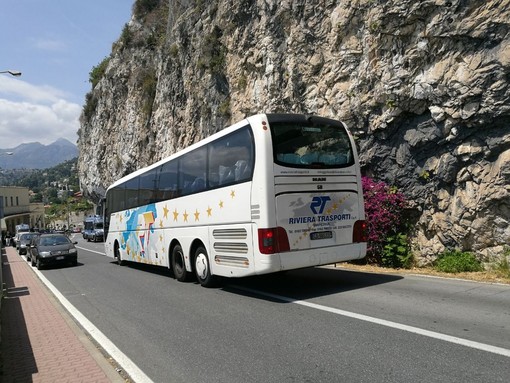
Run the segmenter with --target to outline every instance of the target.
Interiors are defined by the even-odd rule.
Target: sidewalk
[[[34,273],[28,262],[18,255],[13,247],[5,247],[2,254],[4,291],[4,296],[1,307],[0,381],[4,383],[42,382],[46,383],[69,382],[106,382],[124,382],[123,378],[116,372],[114,367],[105,358],[101,352],[97,349]]]

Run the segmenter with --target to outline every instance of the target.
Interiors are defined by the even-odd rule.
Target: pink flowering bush
[[[406,204],[406,199],[404,195],[381,181],[376,181],[369,177],[362,177],[362,184],[365,202],[365,209],[368,225],[368,239],[367,262],[389,267],[404,267],[410,262],[411,254],[403,215]]]

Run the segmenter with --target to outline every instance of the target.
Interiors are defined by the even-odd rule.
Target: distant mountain
[[[74,158],[78,157],[78,150],[76,145],[65,139],[60,138],[51,144],[45,145],[38,142],[29,143],[25,143],[11,149],[4,149],[0,150],[0,168],[7,169],[44,169],[56,166],[61,163]],[[11,151],[12,155],[4,154]]]

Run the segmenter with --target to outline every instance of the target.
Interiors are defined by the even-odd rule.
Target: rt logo
[[[322,214],[324,210],[326,203],[331,200],[331,198],[327,196],[323,196],[319,197],[314,197],[311,202],[310,207],[313,213],[316,214]]]

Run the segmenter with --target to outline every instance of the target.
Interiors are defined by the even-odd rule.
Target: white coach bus
[[[366,252],[366,225],[359,163],[353,139],[343,123],[326,118],[293,114],[260,114],[245,119],[169,157],[120,179],[107,189],[105,205],[105,253],[121,264],[127,261],[158,265],[170,268],[178,281],[185,281],[195,275],[201,285],[211,287],[216,276],[240,277],[329,264],[363,258]]]

